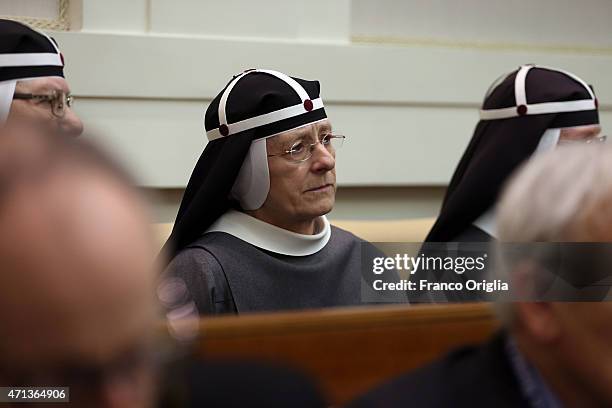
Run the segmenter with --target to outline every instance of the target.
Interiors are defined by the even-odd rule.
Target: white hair
[[[602,232],[609,230],[612,225],[612,146],[583,144],[574,146],[562,146],[552,151],[536,156],[517,171],[509,180],[498,201],[496,216],[499,243],[498,262],[493,270],[494,278],[507,280],[510,274],[525,257],[504,256],[503,243],[547,242],[593,242],[603,240]],[[530,245],[528,253],[522,254],[541,265],[546,265],[546,260],[551,258],[552,246]],[[507,326],[514,318],[510,304],[498,303],[497,309],[500,318]],[[538,271],[538,276],[534,276],[534,284],[546,279],[542,271]]]
[[[498,237],[500,241],[513,242],[569,242],[579,240],[583,234],[590,235],[594,232],[591,228],[598,226],[583,221],[588,220],[603,222],[608,220],[607,214],[596,214],[592,212],[612,207],[607,205],[612,199],[612,147],[600,145],[563,146],[531,160],[510,179],[500,198],[497,209]]]

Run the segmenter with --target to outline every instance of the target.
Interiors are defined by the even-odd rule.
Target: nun
[[[428,256],[477,257],[486,254],[489,262],[493,262],[488,243],[496,239],[495,205],[499,193],[507,179],[518,167],[532,156],[554,149],[559,145],[573,143],[597,143],[605,141],[605,136],[600,136],[597,98],[590,86],[574,74],[558,69],[529,64],[502,76],[491,85],[486,94],[480,113],[480,118],[471,140],[452,177],[444,199],[440,213],[421,249],[421,255]],[[485,268],[460,274],[450,270],[434,270],[427,277],[442,284],[453,284],[461,290],[446,290],[442,293],[420,293],[412,298],[414,302],[460,302],[483,301],[491,298],[491,294],[480,288],[468,289],[467,281],[482,282],[488,278],[489,263],[485,263]]]
[[[55,41],[45,34],[16,21],[0,19],[0,126],[7,124],[25,124],[37,126],[52,132],[72,136],[79,136],[83,130],[83,124],[71,108],[73,99],[69,86],[64,76],[64,59]]]
[[[335,133],[321,99],[319,82],[290,77],[280,72],[263,69],[251,69],[234,76],[208,106],[205,116],[205,128],[209,142],[197,163],[186,188],[172,232],[161,253],[170,261],[165,278],[177,278],[183,281],[200,314],[237,313],[357,305],[361,303],[362,277],[362,254],[374,251],[372,246],[348,232],[330,225],[325,215],[333,209],[336,190],[336,153],[346,137]]]
[[[564,143],[595,143],[605,141],[605,136],[600,136],[597,98],[590,86],[574,74],[558,69],[529,64],[501,77],[493,83],[486,94],[480,114],[480,119],[472,138],[452,177],[443,202],[440,213],[425,242],[486,242],[497,238],[494,205],[501,188],[512,172],[532,155],[551,150]]]

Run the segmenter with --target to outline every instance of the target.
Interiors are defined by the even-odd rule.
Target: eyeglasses
[[[315,143],[309,143],[305,140],[301,139],[292,144],[290,148],[279,154],[269,154],[268,157],[279,156],[290,156],[286,158],[293,162],[297,163],[306,161],[312,157],[312,153],[317,144],[323,145],[329,153],[334,153],[337,149],[341,148],[346,137],[347,136],[328,133],[324,135]]]
[[[607,135],[603,135],[587,139],[586,142],[587,144],[594,143],[605,143],[607,140]]]
[[[38,100],[42,102],[49,102],[52,108],[52,112],[55,116],[60,118],[65,115],[66,107],[72,107],[74,101],[74,97],[69,93],[58,91],[53,91],[49,94],[16,93],[13,95],[13,99],[33,100]]]
[[[564,139],[559,140],[558,145],[568,145],[589,144],[593,144],[606,143],[607,139],[607,135],[602,135],[600,136],[582,139],[566,140],[562,140]]]

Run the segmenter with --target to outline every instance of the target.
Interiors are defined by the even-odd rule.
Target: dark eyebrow
[[[294,138],[296,137],[284,139],[286,138],[281,138],[277,136],[278,137],[273,137],[267,140],[272,144],[267,148],[273,147],[272,148],[282,149],[285,150],[290,148],[295,142],[296,138]]]
[[[304,138],[308,136],[308,132],[304,130],[306,128],[301,128],[303,129],[296,129],[297,132],[293,137],[287,138],[283,140],[278,140],[279,144],[283,146],[288,147],[299,140]]]
[[[592,130],[590,136],[592,137],[596,137],[602,134],[602,129],[600,128],[596,128]]]
[[[293,140],[296,140],[304,138],[308,136],[310,132],[308,127],[303,127],[299,129],[297,129],[297,133]]]
[[[332,132],[332,126],[328,124],[324,124],[319,128],[319,132]]]
[[[302,139],[308,138],[312,140],[312,137],[310,135],[310,131],[307,126],[301,128],[295,129],[296,133],[293,137],[285,139],[279,139],[281,138],[276,139],[278,145],[284,148],[290,148],[293,144]],[[332,133],[332,128],[330,124],[325,123],[320,126],[318,130],[319,136],[323,133]]]
[[[50,93],[54,91],[59,92],[63,92],[67,94],[71,94],[70,90],[66,90],[59,84],[57,84],[52,82],[50,83],[46,83],[43,85],[39,85],[32,87],[27,87],[27,88],[31,89],[31,93],[35,94]]]

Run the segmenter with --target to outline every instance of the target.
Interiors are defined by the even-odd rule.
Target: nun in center
[[[194,168],[183,197],[172,232],[162,251],[163,256],[169,260],[164,276],[178,278],[183,281],[200,314],[213,314],[287,310],[359,305],[372,299],[367,269],[368,259],[382,255],[375,247],[345,230],[332,226],[325,215],[334,207],[336,188],[336,153],[345,141],[345,136],[335,132],[325,110],[320,94],[320,82],[294,78],[273,70],[251,69],[234,76],[208,106],[205,116],[205,128],[209,142]],[[406,301],[404,292],[380,295],[397,302]],[[389,273],[384,279],[391,282],[398,279],[396,273]]]

